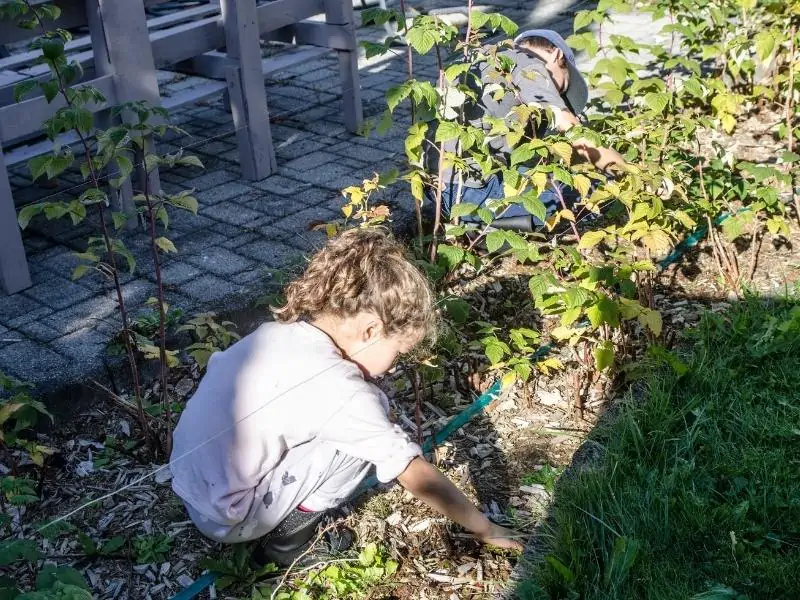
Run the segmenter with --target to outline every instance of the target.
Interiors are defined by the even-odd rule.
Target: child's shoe
[[[274,530],[260,540],[252,555],[252,562],[259,567],[271,563],[283,568],[291,566],[300,556],[305,555],[294,565],[303,567],[330,560],[350,548],[354,542],[354,533],[345,527],[338,527],[327,531],[312,550],[305,554],[317,538],[321,524],[326,524],[342,517],[343,513],[335,510],[320,512],[304,512],[296,509]]]

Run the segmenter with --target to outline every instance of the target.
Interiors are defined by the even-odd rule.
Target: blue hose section
[[[502,386],[501,381],[497,380],[482,394],[461,412],[455,416],[440,430],[424,442],[422,449],[424,454],[428,454],[437,446],[443,443],[456,431],[465,425],[481,412],[494,400],[499,396]],[[707,227],[703,225],[698,227],[680,243],[676,247],[668,256],[658,262],[659,270],[665,269],[680,259],[686,251],[695,246],[704,238],[707,232]],[[192,600],[202,591],[213,584],[220,575],[216,573],[210,572],[203,575],[189,586],[174,596],[171,600]],[[357,497],[368,490],[376,486],[379,482],[375,476],[371,474],[357,489],[352,498]],[[550,344],[546,344],[537,349],[530,358],[540,359],[549,354],[553,348]],[[718,225],[730,217],[730,213],[723,213],[714,220],[714,224]],[[749,209],[745,207],[736,213],[739,214]]]

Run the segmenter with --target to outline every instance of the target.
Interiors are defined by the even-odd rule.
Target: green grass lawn
[[[687,335],[683,364],[652,364],[644,371],[645,397],[626,400],[617,417],[597,429],[592,437],[607,449],[600,468],[560,481],[556,489],[550,556],[519,589],[521,598],[753,600],[779,598],[800,598],[800,302],[747,300],[723,315],[708,315],[697,330]]]

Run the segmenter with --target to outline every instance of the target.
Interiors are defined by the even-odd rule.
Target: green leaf
[[[546,208],[542,201],[535,194],[524,194],[522,203],[524,208],[530,213],[543,222],[546,220],[547,216]]]
[[[511,163],[511,166],[516,166],[517,164],[525,162],[529,160],[535,155],[536,148],[533,144],[524,144],[519,146],[512,151],[510,159]]]
[[[445,71],[445,76],[448,81],[454,81],[461,75],[467,72],[470,68],[470,64],[465,62],[460,62],[449,66]]]
[[[428,53],[437,42],[437,35],[426,25],[414,25],[408,31],[406,37],[407,41],[417,53],[424,55]]]
[[[45,565],[38,574],[36,578],[36,588],[40,591],[50,589],[58,582],[74,586],[82,589],[89,590],[89,588],[81,573],[75,569],[70,567],[57,567],[50,565]]]
[[[46,165],[45,171],[48,179],[54,179],[65,170],[70,167],[74,160],[72,152],[65,153],[67,154],[51,156],[51,160]]]
[[[53,159],[52,155],[43,155],[32,158],[28,163],[28,166],[33,180],[35,181],[40,177],[46,173],[49,163]]]
[[[547,291],[549,287],[549,282],[547,276],[543,274],[532,276],[529,280],[529,288],[533,297],[538,298],[542,297]]]
[[[123,227],[130,217],[127,213],[124,213],[115,211],[111,213],[112,217],[113,224],[115,229],[118,230]]]
[[[619,308],[616,302],[603,294],[594,305],[590,306],[585,312],[594,330],[603,324],[607,324],[612,327],[619,327]]]
[[[602,342],[594,349],[593,353],[595,361],[595,367],[598,371],[602,371],[614,364],[615,352],[612,341],[607,340]]]
[[[473,213],[477,210],[478,206],[476,204],[463,202],[453,206],[450,211],[451,218],[460,218],[464,216],[469,215]]]
[[[191,191],[186,191],[166,197],[166,202],[176,207],[190,212],[196,216],[198,213],[198,200],[193,196]]]
[[[438,260],[443,263],[449,270],[453,270],[463,261],[465,253],[463,249],[456,246],[441,244],[437,247],[437,252]]]
[[[569,289],[564,293],[565,301],[568,308],[583,306],[590,300],[592,296],[590,292],[582,287],[577,286]]]
[[[651,109],[657,113],[662,114],[669,103],[671,96],[669,93],[661,92],[650,92],[644,96],[644,103]]]
[[[768,30],[758,32],[754,37],[754,44],[757,56],[764,63],[768,63],[776,46],[776,41],[772,32]]]
[[[36,88],[38,87],[38,82],[35,80],[26,80],[14,86],[14,96],[15,102],[19,103],[22,99]]]
[[[662,329],[662,318],[659,311],[650,309],[643,307],[643,311],[638,318],[640,324],[648,329],[656,336],[660,336]]]
[[[452,140],[458,138],[461,131],[461,128],[458,123],[451,121],[441,121],[438,126],[436,131],[435,138],[435,142],[443,142]]]
[[[18,216],[18,223],[21,229],[26,229],[33,217],[34,217],[41,213],[44,208],[43,204],[30,204],[21,209]]]
[[[80,195],[79,200],[83,205],[90,205],[98,203],[104,203],[107,207],[108,203],[108,197],[102,190],[95,188],[89,188]]]
[[[102,555],[107,555],[111,554],[124,546],[126,542],[126,538],[122,536],[115,536],[110,539],[103,544],[100,551]]]
[[[572,570],[565,565],[557,558],[553,555],[548,555],[544,558],[547,563],[555,572],[559,574],[566,583],[570,583],[575,581],[576,577]]]
[[[182,157],[176,161],[176,164],[186,166],[193,166],[199,168],[204,168],[202,161],[198,157],[193,155],[192,155]]]
[[[6,540],[0,540],[0,566],[4,567],[10,565],[19,560],[24,560],[31,563],[35,563],[41,556],[36,544],[34,541],[25,539],[8,539]]]
[[[166,253],[177,253],[177,249],[172,241],[167,238],[162,236],[155,239],[155,243],[159,249]]]
[[[412,82],[404,82],[406,83],[389,88],[386,93],[386,100],[389,111],[393,111],[396,107],[410,95],[412,86]]]
[[[498,342],[493,341],[486,345],[485,350],[485,354],[489,359],[492,364],[496,364],[502,361],[505,354],[504,347]]]
[[[469,316],[470,306],[465,300],[458,298],[451,299],[443,300],[443,305],[448,314],[453,321],[460,324],[466,323]]]
[[[489,233],[486,237],[486,245],[488,252],[493,253],[500,249],[504,244],[506,240],[504,231],[496,230]]]
[[[560,157],[567,165],[571,164],[573,149],[571,145],[566,142],[562,141],[560,142],[556,142],[550,145],[550,151]]]
[[[57,81],[52,80],[50,81],[42,82],[39,84],[44,96],[48,103],[52,102],[54,98],[58,95],[59,91],[58,85]]]
[[[75,267],[71,276],[71,280],[75,281],[81,278],[87,274],[90,269],[95,268],[89,264],[80,264]]]

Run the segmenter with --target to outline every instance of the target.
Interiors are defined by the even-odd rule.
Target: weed
[[[554,492],[556,482],[564,471],[563,467],[554,467],[546,463],[539,469],[525,475],[522,480],[524,485],[543,485],[547,492],[551,494]]]
[[[173,542],[173,538],[166,534],[150,534],[152,535],[138,536],[132,540],[132,547],[134,556],[137,564],[159,563],[166,560],[171,548]]]

